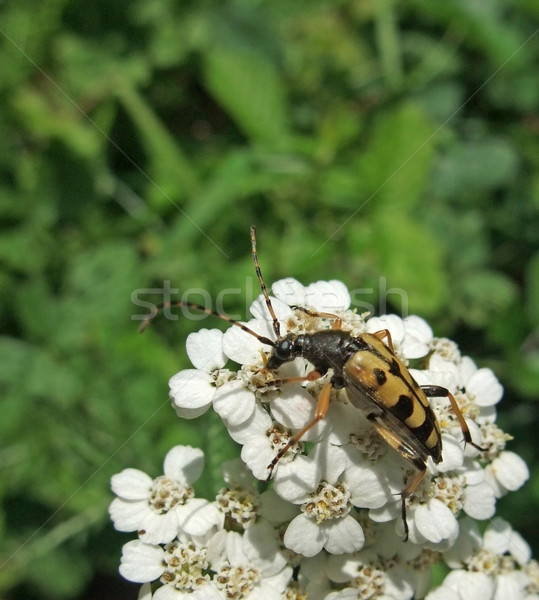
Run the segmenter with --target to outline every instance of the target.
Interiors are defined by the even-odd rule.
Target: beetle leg
[[[292,437],[289,441],[276,455],[269,465],[268,464],[269,474],[266,480],[270,479],[274,469],[278,462],[291,447],[299,442],[304,435],[321,420],[325,417],[329,406],[330,398],[330,394],[332,386],[331,382],[328,382],[323,388],[319,396],[316,407],[314,418],[304,427]]]
[[[294,310],[299,310],[312,317],[325,318],[334,320],[334,325],[333,323],[332,329],[336,330],[340,330],[342,327],[342,319],[336,315],[331,313],[312,311],[304,307],[293,305],[289,306]]]
[[[468,443],[480,451],[485,451],[485,449],[472,441],[471,435],[468,426],[460,409],[453,395],[446,388],[435,385],[425,385],[420,387],[427,397],[447,397],[449,400],[453,411],[458,420],[465,442]]]
[[[367,417],[387,444],[399,453],[405,459],[411,463],[413,467],[417,472],[415,476],[409,481],[404,489],[401,493],[401,513],[405,536],[403,541],[407,541],[409,532],[406,515],[406,499],[410,497],[415,491],[425,476],[427,466],[425,460],[409,445],[396,434],[383,422],[379,416],[372,414]]]
[[[319,371],[313,370],[305,376],[301,376],[285,378],[281,379],[276,379],[272,381],[268,384],[262,384],[258,387],[266,387],[266,385],[269,385],[277,387],[281,387],[289,383],[298,383],[309,381],[314,381],[320,378],[322,375]]]
[[[383,342],[385,337],[387,341],[385,342],[388,347],[391,351],[392,352],[394,352],[394,348],[390,331],[388,329],[384,329],[373,333],[373,335],[377,337],[379,340]]]
[[[401,493],[401,515],[404,527],[404,541],[408,541],[409,529],[406,516],[406,499],[410,497],[415,491],[423,480],[425,476],[427,467],[426,463],[419,458],[417,458],[412,460],[413,465],[417,472],[415,476],[408,482],[405,488]]]

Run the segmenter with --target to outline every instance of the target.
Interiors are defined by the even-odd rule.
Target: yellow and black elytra
[[[163,308],[175,306],[195,309],[220,318],[240,328],[264,344],[273,348],[264,367],[264,371],[276,371],[283,365],[299,357],[306,359],[315,369],[305,376],[274,380],[273,385],[283,385],[290,382],[314,381],[331,371],[331,378],[322,389],[317,402],[314,418],[292,437],[268,466],[269,478],[278,462],[291,447],[300,441],[304,434],[325,417],[329,406],[331,388],[345,389],[351,403],[362,411],[388,445],[409,461],[416,473],[401,492],[404,533],[407,540],[406,499],[414,493],[425,476],[429,455],[436,464],[442,460],[442,443],[439,423],[426,397],[447,397],[459,422],[465,442],[484,450],[472,441],[468,427],[453,395],[445,388],[433,385],[419,386],[403,363],[395,353],[390,333],[386,330],[354,336],[341,329],[342,321],[337,315],[317,312],[298,306],[290,307],[313,317],[332,319],[334,323],[332,328],[304,334],[280,334],[280,324],[273,309],[259,265],[256,249],[255,227],[251,227],[252,257],[263,295],[271,317],[276,340],[261,336],[236,320],[197,304],[184,302],[168,302],[156,307],[142,323],[141,332]]]

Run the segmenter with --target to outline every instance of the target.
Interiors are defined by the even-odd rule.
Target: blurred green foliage
[[[267,282],[290,275],[304,282],[336,278],[365,293],[360,299],[387,309],[419,314],[432,322],[437,334],[457,338],[464,352],[494,369],[507,389],[499,421],[515,438],[510,447],[521,454],[535,470],[524,491],[500,501],[500,511],[538,547],[539,527],[535,506],[539,498],[536,400],[539,393],[539,82],[537,76],[539,4],[531,1],[329,0],[265,1],[77,0],[20,0],[1,5],[0,152],[0,319],[1,447],[0,596],[8,598],[77,598],[121,596],[113,590],[121,543],[130,538],[113,532],[106,515],[110,475],[130,465],[158,475],[165,452],[176,443],[196,444],[207,452],[207,475],[198,490],[209,495],[219,486],[219,463],[237,452],[213,416],[191,422],[174,418],[167,399],[167,377],[188,366],[183,339],[200,323],[159,321],[143,336],[138,336],[131,295],[136,290],[161,287],[165,279],[180,290],[200,288],[214,296],[227,287],[239,290],[226,298],[228,312],[246,316],[247,302],[258,293],[249,251],[248,226],[258,225],[259,256]],[[395,295],[383,296],[384,287],[406,291],[406,306]],[[96,576],[109,578],[105,590],[89,587]],[[203,326],[221,326],[210,319]]]

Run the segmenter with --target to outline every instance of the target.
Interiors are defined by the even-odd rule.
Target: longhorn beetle
[[[413,495],[425,476],[429,455],[436,464],[442,460],[442,444],[440,426],[426,397],[447,397],[459,422],[465,442],[480,450],[485,450],[472,441],[469,429],[453,395],[445,388],[435,385],[419,385],[395,353],[390,332],[386,329],[371,333],[363,333],[355,337],[341,329],[342,321],[337,315],[314,311],[298,306],[290,306],[294,310],[299,310],[310,316],[335,320],[332,328],[309,333],[281,335],[279,322],[272,306],[259,264],[256,248],[255,226],[250,229],[253,262],[267,308],[271,317],[275,341],[260,335],[236,320],[198,304],[180,301],[165,303],[154,308],[149,316],[145,318],[140,328],[141,332],[163,308],[175,306],[198,310],[217,317],[238,327],[272,349],[264,368],[265,371],[276,371],[283,365],[299,357],[306,359],[315,368],[305,376],[276,380],[274,384],[283,385],[290,382],[315,381],[331,370],[331,378],[323,387],[318,398],[314,418],[290,439],[268,466],[268,480],[278,462],[291,447],[299,442],[306,432],[325,417],[329,406],[331,389],[345,389],[351,404],[362,411],[385,442],[410,463],[416,473],[406,484],[401,494],[401,512],[406,540],[409,532],[406,517],[406,499]]]

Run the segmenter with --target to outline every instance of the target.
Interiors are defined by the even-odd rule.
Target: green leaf
[[[28,570],[27,577],[29,581],[30,587],[34,587],[37,593],[59,600],[77,597],[92,576],[90,565],[81,550],[75,550],[64,547],[58,547],[32,561],[32,568]],[[64,568],[66,564],[70,565],[69,569]]]
[[[57,300],[51,292],[44,277],[35,277],[22,283],[17,290],[16,300],[18,309],[18,315],[22,326],[28,339],[34,340],[38,339],[45,340],[47,336],[54,332],[54,328],[56,324],[54,316],[58,310]]]
[[[61,65],[61,79],[59,83],[64,87],[64,81],[68,83],[70,92],[78,97],[106,97],[114,90],[120,81],[128,81],[133,85],[140,85],[145,84],[149,76],[148,62],[142,54],[132,53],[126,56],[124,47],[125,43],[119,36],[109,36],[105,40],[95,41],[83,38],[70,32],[65,31],[56,37],[54,45],[55,56]]]
[[[531,51],[522,46],[530,34],[523,29],[519,31],[512,21],[508,21],[505,9],[506,5],[502,2],[471,2],[465,1],[443,2],[430,2],[430,0],[413,0],[413,4],[418,10],[422,18],[427,18],[431,15],[436,17],[445,27],[449,28],[470,47],[482,53],[489,59],[493,68],[497,69],[506,63],[508,68],[514,68],[523,64]],[[515,52],[520,48],[521,52]]]
[[[251,153],[240,151],[229,151],[215,168],[212,174],[200,189],[194,194],[185,211],[189,218],[178,219],[176,232],[177,236],[187,247],[200,235],[200,231],[208,229],[215,221],[216,216],[222,211],[252,194],[263,192],[271,185],[273,175],[258,172]]]
[[[26,416],[29,409],[28,403],[22,401],[25,396],[26,375],[32,362],[33,354],[32,347],[26,342],[5,336],[1,336],[0,341],[0,363],[3,367],[0,371],[0,386],[3,391],[2,410],[3,415],[0,426],[0,431],[5,442],[11,439],[15,440],[24,426]]]
[[[387,220],[380,214],[374,223],[376,244],[380,259],[380,276],[385,279],[384,288],[388,297],[379,299],[386,300],[394,305],[400,303],[401,310],[404,314],[411,313],[427,316],[439,310],[444,304],[448,288],[448,282],[442,266],[442,255],[438,240],[431,235],[427,229],[400,212],[397,216],[394,212]]]
[[[508,184],[515,178],[518,171],[518,159],[515,146],[506,140],[495,137],[484,136],[481,140],[468,142],[464,141],[453,144],[446,153],[440,156],[435,170],[433,179],[436,183],[436,194],[444,198],[458,197],[461,202],[466,202],[478,192],[483,190],[488,191],[493,188]]]
[[[196,173],[189,159],[181,147],[172,136],[148,102],[138,91],[138,90],[125,82],[117,88],[116,92],[124,108],[130,116],[140,135],[142,143],[149,160],[149,165],[148,169],[138,168],[139,173],[148,181],[148,195],[151,206],[161,212],[177,206],[177,201],[191,192],[195,187],[197,179]]]
[[[429,137],[434,133],[434,128],[423,110],[416,103],[406,102],[391,112],[380,115],[375,122],[370,142],[364,154],[360,158],[356,175],[359,189],[364,193],[360,202],[368,201],[370,209],[389,216],[396,206],[400,210],[406,210],[418,204],[423,193],[431,167],[435,141]]]
[[[527,266],[526,273],[526,306],[530,321],[532,326],[539,327],[539,252],[536,252],[531,258]]]
[[[348,165],[343,166],[338,165],[328,167],[321,175],[320,190],[320,199],[325,205],[338,208],[348,207],[355,210],[368,200],[367,192],[361,190],[361,182],[359,181],[357,172]]]
[[[430,119],[436,123],[444,123],[447,119],[461,108],[464,99],[465,89],[461,84],[455,81],[447,81],[449,82],[437,83],[421,91],[416,97],[417,101],[425,110]],[[452,135],[451,131],[443,128],[435,134],[442,140]]]
[[[285,91],[280,73],[270,59],[255,48],[242,45],[216,45],[204,54],[204,74],[206,85],[216,100],[222,105],[246,136],[253,141],[272,147],[282,147],[289,136]]]
[[[0,261],[4,262],[13,270],[31,274],[37,273],[45,267],[47,260],[47,254],[43,251],[44,247],[43,243],[47,237],[47,232],[36,232],[34,227],[26,224],[4,231],[0,237]]]
[[[332,159],[339,151],[349,144],[353,144],[358,138],[365,124],[365,120],[358,114],[354,105],[348,102],[339,102],[335,101],[333,105],[329,106],[323,115],[318,128],[317,138],[313,141],[317,141],[316,155],[319,160],[328,161]]]
[[[69,150],[86,159],[94,158],[99,154],[106,140],[106,136],[87,120],[79,109],[62,96],[62,102],[57,105],[51,103],[49,98],[39,90],[27,87],[19,89],[12,99],[13,110],[17,113],[25,129],[37,138],[42,140],[55,139],[64,143]]]
[[[452,310],[456,311],[466,323],[474,327],[486,327],[496,315],[502,312],[517,299],[517,290],[515,284],[506,276],[498,272],[485,270],[469,274],[461,279],[458,283],[458,287],[452,295]]]

